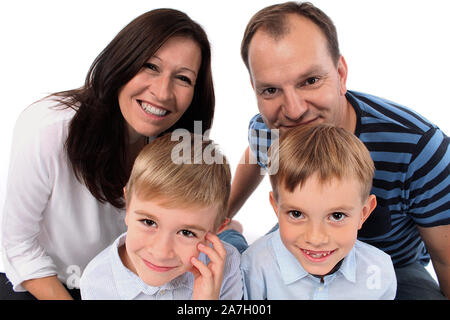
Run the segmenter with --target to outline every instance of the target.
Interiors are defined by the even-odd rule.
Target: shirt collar
[[[110,256],[112,272],[113,276],[120,298],[126,300],[131,300],[137,297],[141,293],[148,295],[155,295],[160,290],[173,290],[182,286],[193,289],[193,279],[190,279],[188,273],[183,274],[162,286],[158,287],[150,286],[143,281],[134,273],[123,265],[117,249],[125,243],[126,233],[124,233],[117,239],[111,247]]]
[[[280,271],[281,276],[283,279],[285,284],[287,285],[307,276],[309,273],[304,270],[304,269],[294,255],[286,248],[282,242],[280,235],[279,228],[274,233],[271,240]]]
[[[309,275],[304,269],[297,259],[284,245],[280,237],[279,228],[274,233],[274,234],[271,240],[280,270],[280,272],[285,284],[288,285],[301,279]],[[356,281],[356,267],[355,248],[354,245],[352,249],[344,259],[339,269],[335,272],[340,273],[349,281],[355,283]]]
[[[344,259],[344,260],[341,266],[337,272],[341,273],[348,281],[355,283],[356,281],[356,256],[355,252],[356,250],[354,245],[351,250]]]

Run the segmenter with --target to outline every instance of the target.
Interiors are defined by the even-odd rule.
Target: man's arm
[[[236,214],[260,183],[264,177],[261,173],[261,167],[257,163],[249,147],[247,147],[238,165],[232,182],[229,202],[228,207],[228,216],[231,220],[235,214]]]
[[[450,299],[450,225],[446,225],[442,226],[432,227],[426,228],[422,227],[418,227],[418,229],[430,255],[439,283],[441,290],[448,299]]]

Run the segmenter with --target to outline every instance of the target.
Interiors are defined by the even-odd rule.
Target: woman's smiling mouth
[[[168,115],[169,111],[163,108],[154,106],[154,105],[148,103],[140,100],[137,100],[137,101],[141,108],[145,113],[159,117],[164,117],[167,113]]]

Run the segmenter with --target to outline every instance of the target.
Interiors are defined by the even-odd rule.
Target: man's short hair
[[[279,168],[276,174],[270,175],[270,179],[275,196],[278,197],[278,188],[283,187],[292,193],[297,186],[301,187],[306,180],[316,173],[320,182],[324,183],[333,178],[342,179],[355,178],[361,183],[361,195],[362,201],[366,200],[370,193],[374,175],[374,163],[366,146],[352,133],[344,129],[328,124],[322,124],[317,126],[305,125],[295,127],[281,134],[278,152],[269,148],[269,161],[279,161]]]
[[[277,39],[281,37],[289,32],[289,27],[286,18],[288,14],[297,14],[308,19],[318,26],[327,39],[329,52],[336,66],[337,66],[340,57],[340,53],[337,34],[335,26],[332,20],[322,11],[309,2],[287,2],[266,7],[259,11],[252,17],[247,26],[241,44],[241,56],[248,70],[250,71],[248,55],[250,43],[256,32],[260,29]]]
[[[172,141],[170,132],[162,137],[156,139],[143,148],[135,160],[129,180],[126,186],[127,197],[127,209],[132,196],[137,196],[140,200],[159,201],[160,205],[168,208],[183,207],[211,207],[216,206],[218,210],[218,215],[215,222],[215,227],[219,226],[224,220],[226,216],[229,197],[230,193],[231,175],[229,164],[225,157],[211,140],[189,133],[190,141],[186,141],[186,134],[182,142]],[[172,156],[174,147],[181,143],[186,144],[191,148],[182,149],[192,151],[189,156],[183,155],[184,162],[173,161]],[[203,156],[206,148],[214,153],[214,158],[222,158],[221,162],[206,163]],[[196,138],[196,146],[193,145]]]

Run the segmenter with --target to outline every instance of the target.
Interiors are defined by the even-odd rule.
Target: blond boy
[[[184,299],[241,299],[243,294],[241,274],[239,268],[240,254],[233,246],[221,242],[215,234],[223,228],[226,208],[230,190],[230,171],[228,163],[216,163],[206,164],[203,158],[206,150],[215,152],[215,159],[221,158],[226,162],[223,156],[211,141],[200,138],[201,148],[194,146],[195,135],[188,135],[188,141],[172,141],[169,134],[153,141],[143,149],[136,159],[128,183],[124,189],[126,204],[126,215],[125,220],[128,230],[89,263],[84,272],[80,281],[82,299]],[[179,143],[187,143],[189,155],[183,154],[183,163],[172,157],[180,156],[172,150],[180,150]]]
[[[288,131],[281,137],[279,151],[270,149],[270,161],[279,161],[279,170],[270,177],[273,190],[270,194],[270,201],[279,221],[279,229],[265,236],[252,244],[242,257],[241,267],[244,275],[245,298],[250,299],[394,299],[396,291],[396,280],[391,258],[381,250],[357,240],[357,232],[376,206],[376,197],[370,193],[374,171],[374,164],[367,149],[357,137],[343,129],[328,125],[300,126]]]

